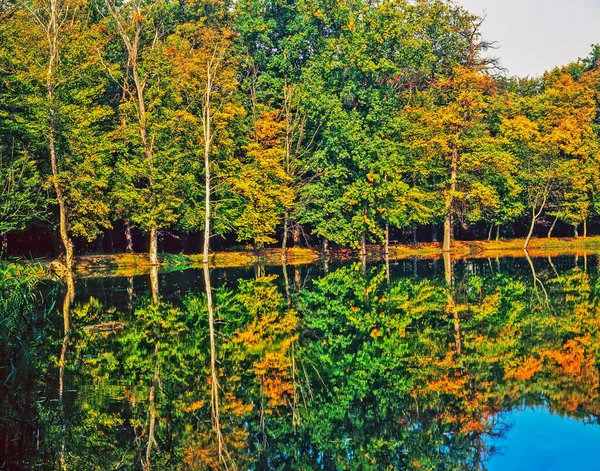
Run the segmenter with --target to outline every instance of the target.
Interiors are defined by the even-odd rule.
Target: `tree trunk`
[[[140,78],[139,73],[138,61],[140,38],[140,27],[141,22],[136,22],[132,36],[130,36],[125,27],[121,24],[120,33],[127,51],[131,74],[133,78],[137,103],[137,108],[139,132],[141,138],[143,150],[148,165],[149,171],[147,176],[150,193],[150,202],[154,210],[158,206],[155,192],[154,177],[154,158],[153,149],[150,137],[148,135],[148,116],[145,104],[145,98],[144,94],[145,82]],[[157,242],[157,229],[156,224],[153,220],[148,227],[150,238],[150,244],[149,255],[150,263],[154,264],[158,263],[157,256],[158,251]],[[117,14],[114,19],[118,19]]]
[[[366,244],[366,232],[363,231],[361,235],[361,248],[360,253],[362,257],[366,257],[367,253]]]
[[[415,247],[418,246],[417,233],[417,228],[413,226],[412,231],[413,244]]]
[[[297,265],[294,268],[294,287],[295,291],[297,291],[301,289],[302,285],[301,274],[300,270]]]
[[[205,211],[204,230],[203,253],[203,264],[207,266],[209,261],[210,235],[211,211],[211,182],[210,155],[212,140],[212,133],[211,122],[212,118],[211,111],[211,98],[214,73],[212,62],[214,58],[207,62],[207,80],[203,100],[202,117],[204,148],[205,191]]]
[[[363,208],[363,221],[365,221],[365,225],[361,234],[360,249],[361,254],[361,258],[365,259],[366,261],[367,249],[366,251],[367,234],[366,230],[367,230],[366,226],[367,214],[367,207]]]
[[[491,240],[493,228],[495,226],[492,224],[491,223],[489,228],[487,240],[489,242]]]
[[[292,234],[293,238],[294,247],[299,247],[300,245],[300,225],[296,222],[293,226]]]
[[[444,232],[443,251],[447,252],[451,250],[452,229],[453,220],[452,214],[454,202],[454,194],[456,190],[456,186],[458,169],[458,153],[456,149],[453,149],[452,154],[451,168],[450,191],[446,198],[445,206],[446,218],[444,224]]]
[[[547,237],[549,240],[551,237],[551,235],[554,229],[558,219],[556,216],[548,232]]]
[[[71,328],[71,321],[70,310],[71,304],[74,298],[74,284],[71,273],[68,273],[66,281],[67,291],[63,300],[63,323],[64,331],[61,352],[59,360],[59,399],[62,415],[62,426],[63,438],[59,455],[60,457],[61,469],[67,470],[66,451],[66,436],[67,420],[65,416],[65,405],[64,401],[65,381],[65,374],[67,355],[68,343],[70,338]]]
[[[8,255],[8,248],[7,235],[5,234],[0,234],[0,239],[1,243],[0,248],[0,259],[5,259]]]
[[[587,217],[583,222],[583,237],[586,238],[587,238]]]
[[[204,263],[203,268],[207,306],[209,327],[210,349],[211,385],[211,408],[213,421],[213,425],[217,440],[219,462],[223,460],[223,440],[220,422],[220,416],[219,383],[217,370],[216,349],[216,339],[215,330],[214,313],[210,275],[208,263]]]
[[[126,253],[133,253],[133,241],[130,222],[129,218],[125,218],[124,221],[124,228],[126,243]]]
[[[366,272],[367,262],[367,258],[366,237],[366,232],[363,231],[361,237],[361,244],[360,255],[362,267],[363,272]]]
[[[385,230],[384,250],[384,254],[385,256],[389,256],[389,224],[386,223]]]
[[[291,307],[290,285],[288,271],[287,265],[284,260],[283,262],[282,260],[282,271],[284,280],[286,296],[286,303],[289,309],[290,305]]]
[[[390,274],[389,253],[389,224],[386,223],[385,230],[384,254],[384,257],[386,269],[386,279],[389,285],[390,279]]]
[[[149,260],[151,265],[158,265],[158,232],[154,226],[151,226],[150,230],[149,241],[150,239]]]
[[[537,217],[535,213],[535,210],[533,208],[532,213],[532,217],[529,231],[526,238],[523,249],[527,249],[528,246],[534,230]]]
[[[327,255],[329,251],[329,240],[326,238],[323,239],[322,248],[323,254]]]
[[[283,237],[282,240],[282,251],[281,255],[282,257],[282,261],[285,262],[287,258],[287,243],[289,227],[289,217],[287,212],[285,212],[284,217]]]
[[[158,265],[155,265],[150,268],[150,283],[152,299],[153,305],[157,305],[159,301],[159,282],[158,269]]]
[[[453,265],[450,253],[446,252],[443,255],[445,276],[447,288],[447,301],[446,312],[450,312],[453,316],[455,343],[455,348],[458,355],[461,355],[462,351],[461,329],[460,320],[454,296],[454,280]]]
[[[58,161],[55,143],[56,139],[57,126],[54,108],[54,69],[59,57],[59,31],[58,6],[55,1],[51,1],[49,22],[47,26],[49,45],[49,59],[46,75],[47,97],[49,106],[48,113],[49,111],[48,136],[50,161],[53,179],[52,180],[57,200],[59,211],[59,231],[63,247],[65,251],[65,265],[69,273],[72,269],[73,263],[73,245],[69,235],[68,226],[67,211],[64,199],[63,192],[59,177]]]
[[[501,226],[499,223],[497,226],[496,237],[496,241],[499,241],[500,239],[500,234]]]
[[[451,217],[448,213],[444,222],[444,228],[443,251],[448,253],[451,249],[451,239],[452,233],[451,235],[452,225]]]
[[[539,284],[545,296],[545,302],[548,303],[548,294],[546,289],[542,281],[537,276],[536,270],[532,260],[527,250],[525,248],[524,253],[527,261],[530,266],[534,282],[534,287],[537,291],[537,285]]]
[[[433,224],[432,224],[432,241],[433,243],[437,243],[438,241],[438,232],[437,225]]]
[[[99,253],[103,253],[104,251],[103,243],[104,241],[104,235],[102,232],[98,237],[96,243],[96,251]]]
[[[128,277],[127,292],[127,307],[130,314],[133,313],[133,306],[134,284],[134,280],[133,276],[129,276],[131,277]]]
[[[151,471],[151,454],[153,445],[156,445],[155,431],[156,425],[156,393],[159,383],[158,356],[158,339],[155,345],[154,355],[154,359],[157,363],[155,369],[149,393],[148,429],[148,439],[146,448],[145,459],[143,466],[144,471]]]
[[[578,226],[576,225],[573,226],[574,232],[574,237],[577,238],[579,237],[578,230]]]

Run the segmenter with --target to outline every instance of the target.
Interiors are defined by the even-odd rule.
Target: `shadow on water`
[[[321,262],[315,265],[222,269],[198,269],[129,277],[81,278],[72,285],[47,282],[23,268],[7,267],[0,282],[3,333],[0,353],[0,469],[129,469],[133,470],[226,469],[496,469],[543,444],[526,439],[527,424],[545,420],[557,432],[543,439],[545,447],[565,430],[580,435],[580,447],[564,451],[584,467],[593,455],[587,433],[598,434],[600,372],[597,366],[600,341],[600,277],[598,256],[529,257],[516,258],[403,260],[368,264]]]

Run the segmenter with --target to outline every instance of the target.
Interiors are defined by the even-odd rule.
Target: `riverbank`
[[[526,239],[511,239],[509,240],[473,241],[453,241],[451,255],[455,258],[485,258],[508,257],[522,257],[524,253],[523,245]],[[541,238],[531,239],[527,251],[531,257],[566,254],[582,254],[595,252],[600,253],[600,236],[593,237],[563,238]],[[410,245],[401,245],[390,247],[390,258],[399,259],[414,257],[438,257],[443,254],[441,243],[423,243],[416,246]]]
[[[149,262],[147,254],[89,254],[75,257],[75,269],[77,273],[88,273],[94,271],[110,271],[129,276],[138,272],[146,272],[152,266]],[[232,268],[249,266],[259,262],[268,265],[282,265],[281,249],[265,249],[259,252],[250,251],[227,251],[210,253],[210,268]],[[159,263],[162,272],[202,266],[202,254],[159,254]],[[320,259],[320,253],[308,248],[291,248],[287,250],[286,265],[301,265],[314,263]]]
[[[125,276],[146,273],[151,265],[146,254],[93,254],[77,256],[75,260],[75,272],[83,275],[95,272],[108,272]],[[523,239],[512,240],[472,241],[454,241],[451,253],[453,258],[478,258],[523,257]],[[540,238],[531,240],[528,252],[530,256],[557,256],[563,254],[573,254],[600,253],[600,236],[582,238]],[[281,248],[269,248],[259,252],[249,251],[226,251],[212,253],[210,257],[210,268],[229,268],[244,267],[259,263],[267,265],[282,265]],[[439,258],[443,253],[441,243],[421,243],[416,245],[400,244],[390,246],[389,255],[390,260],[397,260],[415,257],[424,258]],[[159,260],[161,271],[171,271],[202,266],[202,254],[161,254]],[[291,248],[287,250],[286,265],[300,265],[311,264],[325,257],[319,251],[308,248]],[[327,255],[327,259],[333,261],[346,261],[360,258],[359,251],[345,248],[331,249]],[[383,259],[383,247],[378,245],[368,245],[367,250],[369,260]],[[43,259],[42,264],[51,265],[52,259]]]

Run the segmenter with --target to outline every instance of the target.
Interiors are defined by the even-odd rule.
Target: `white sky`
[[[600,43],[600,0],[455,0],[471,12],[478,15],[486,14],[486,19],[482,27],[482,34],[485,39],[498,41],[500,47],[491,53],[500,58],[502,66],[508,69],[508,75],[528,76],[539,76],[545,71],[557,66],[564,65],[581,57],[587,57],[591,50],[591,45]]]

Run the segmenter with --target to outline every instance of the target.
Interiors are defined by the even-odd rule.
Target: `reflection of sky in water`
[[[544,408],[528,408],[503,414],[502,422],[512,424],[503,438],[491,440],[491,445],[498,447],[497,451],[486,464],[487,471],[510,471],[514,470],[533,471],[600,471],[600,426],[589,424],[553,414]]]

